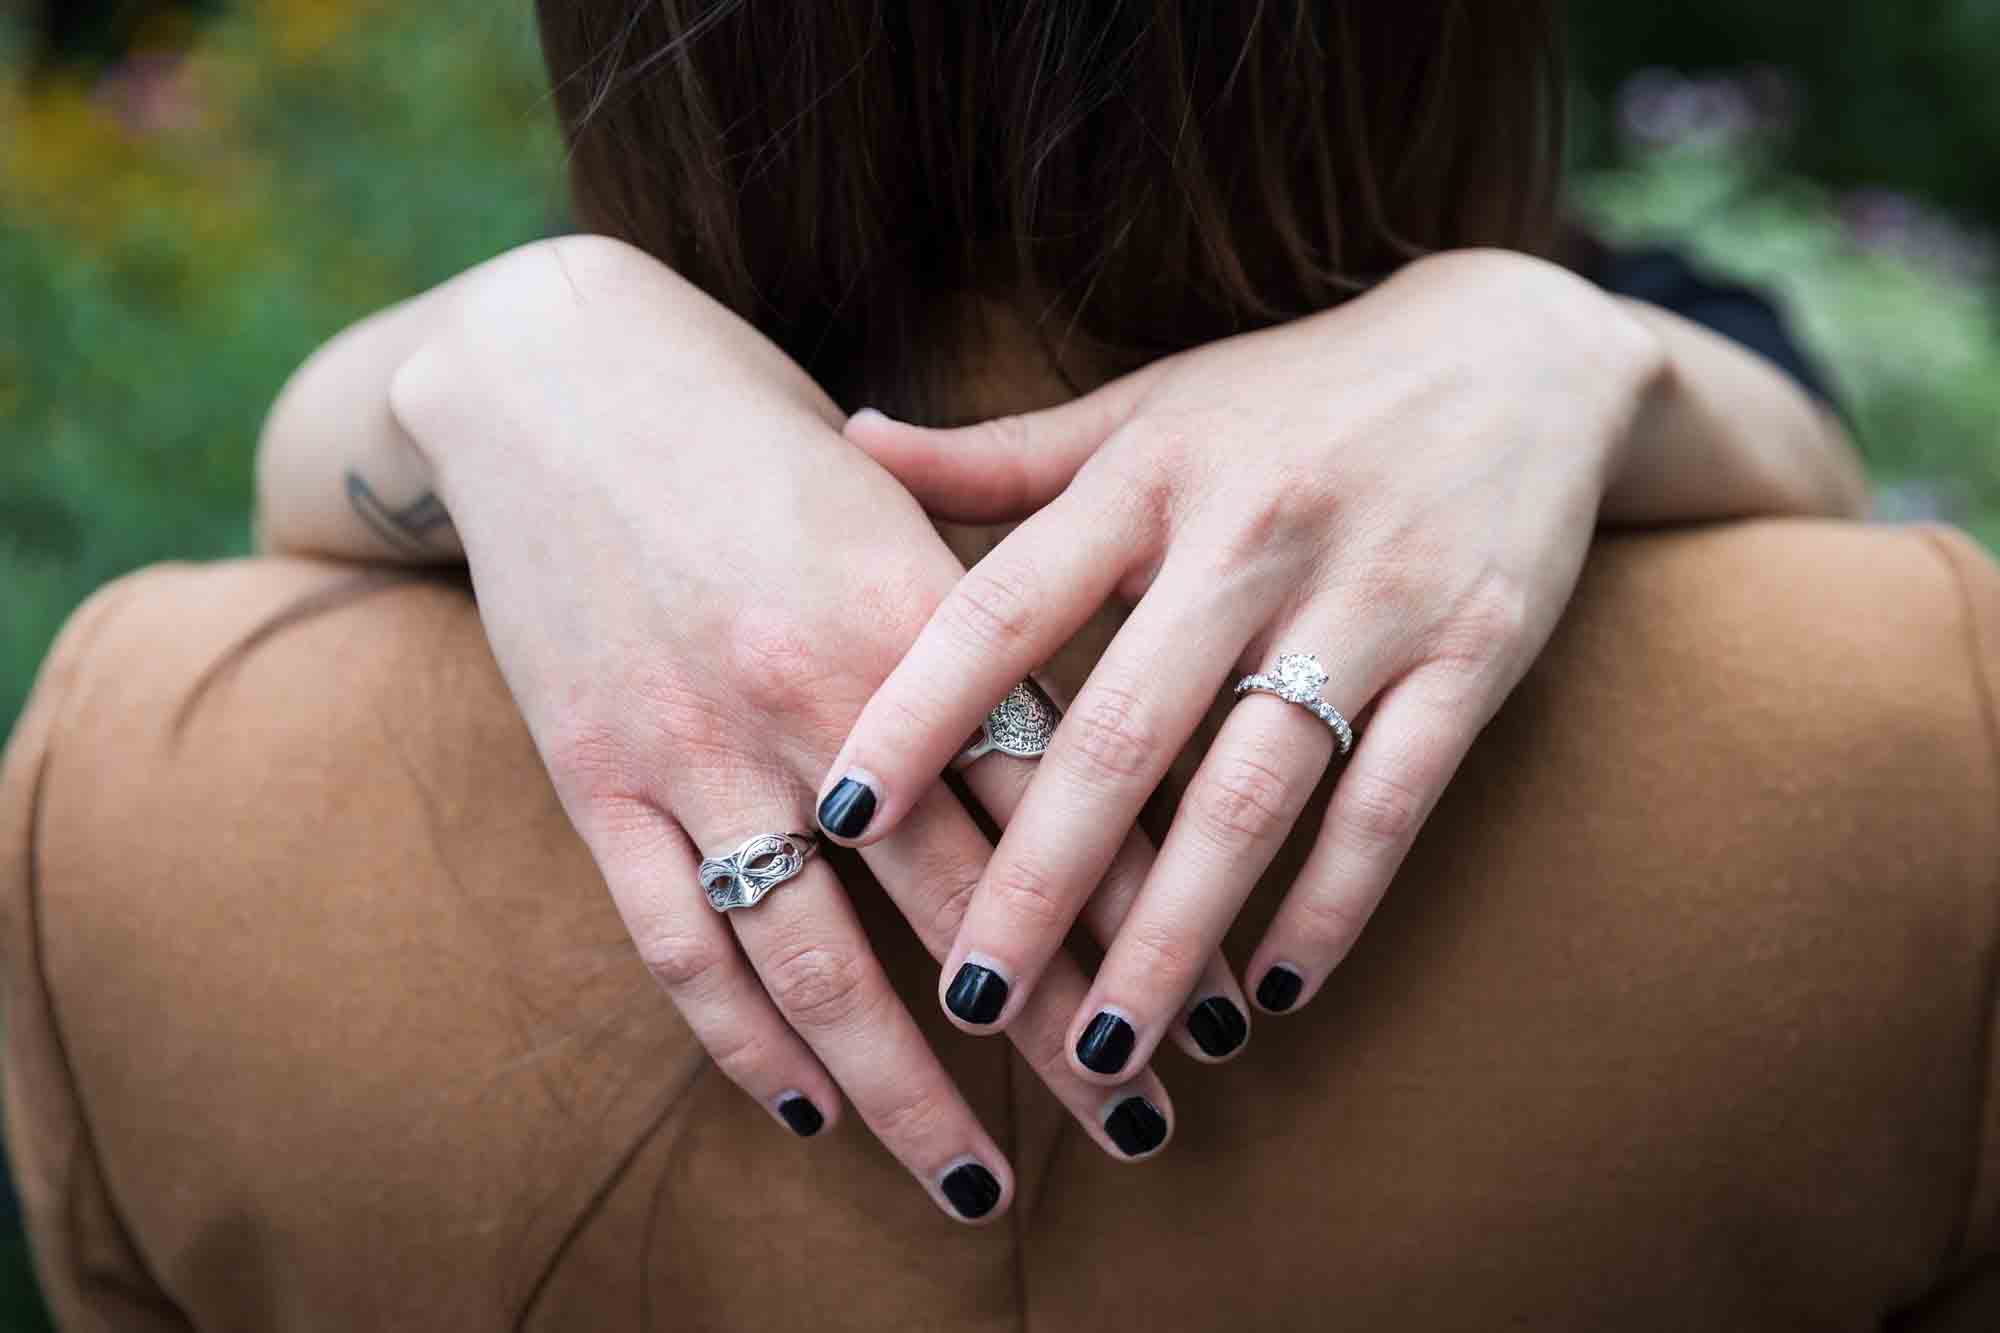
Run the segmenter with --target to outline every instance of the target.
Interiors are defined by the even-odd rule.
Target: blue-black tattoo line
[[[350,503],[359,517],[381,538],[390,545],[415,554],[429,554],[434,550],[429,537],[439,529],[451,529],[451,519],[434,492],[427,491],[405,506],[399,508],[388,506],[356,471],[346,472],[345,487]]]

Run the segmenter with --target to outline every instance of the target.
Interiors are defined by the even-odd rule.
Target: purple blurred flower
[[[1622,133],[1635,144],[1649,148],[1736,143],[1754,135],[1780,133],[1796,122],[1802,98],[1796,81],[1784,71],[1767,65],[1697,79],[1663,67],[1648,67],[1632,74],[1616,93],[1616,119]]]
[[[93,93],[131,132],[148,135],[195,128],[202,122],[202,105],[184,54],[178,51],[143,51],[132,54],[104,71],[97,83]]]
[[[1894,257],[1964,282],[1981,282],[1990,279],[2000,267],[2000,251],[1991,235],[1963,225],[1903,193],[1882,186],[1852,190],[1841,201],[1841,214],[1849,235],[1856,245],[1869,252]]]

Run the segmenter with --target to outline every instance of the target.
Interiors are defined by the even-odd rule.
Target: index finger
[[[1057,651],[1107,599],[1134,561],[1142,530],[1135,513],[1085,504],[1073,490],[1012,532],[962,578],[934,613],[902,660],[868,701],[831,768],[817,811],[818,823],[832,839],[852,845],[871,844],[896,826],[1009,690]]]
[[[976,890],[945,969],[942,1003],[960,1025],[977,1031],[1003,1027],[1011,1020],[1105,873],[1144,805],[1213,702],[1222,681],[1267,608],[1208,575],[1205,559],[1170,557],[1153,588],[1133,611],[1064,716]]]

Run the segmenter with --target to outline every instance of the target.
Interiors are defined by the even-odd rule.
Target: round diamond
[[[1280,656],[1272,673],[1282,690],[1316,698],[1330,677],[1317,658],[1310,654],[1287,653]]]

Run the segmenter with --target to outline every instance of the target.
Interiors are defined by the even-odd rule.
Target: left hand
[[[1013,1020],[1152,793],[1221,691],[1287,652],[1316,653],[1331,676],[1321,696],[1362,726],[1313,850],[1246,971],[1261,1008],[1280,1012],[1307,1001],[1350,948],[1466,750],[1545,644],[1575,585],[1607,484],[1665,363],[1655,337],[1600,290],[1552,264],[1489,250],[1417,260],[1379,288],[1335,310],[1178,354],[1051,410],[950,430],[925,430],[862,412],[845,434],[893,472],[934,516],[972,523],[1028,518],[965,575],[858,718],[821,790],[852,774],[877,789],[877,812],[852,843],[868,844],[896,827],[1007,688],[1042,665],[1113,595],[1137,604],[1072,705],[985,871],[943,967],[940,999],[968,958],[1009,982],[1008,1003],[986,1032]],[[1238,702],[1189,785],[1163,847],[1068,1031],[1078,1073],[1104,1083],[1143,1063],[1182,1011],[1229,924],[1291,830],[1337,749],[1333,730],[1303,708],[1264,693]]]

